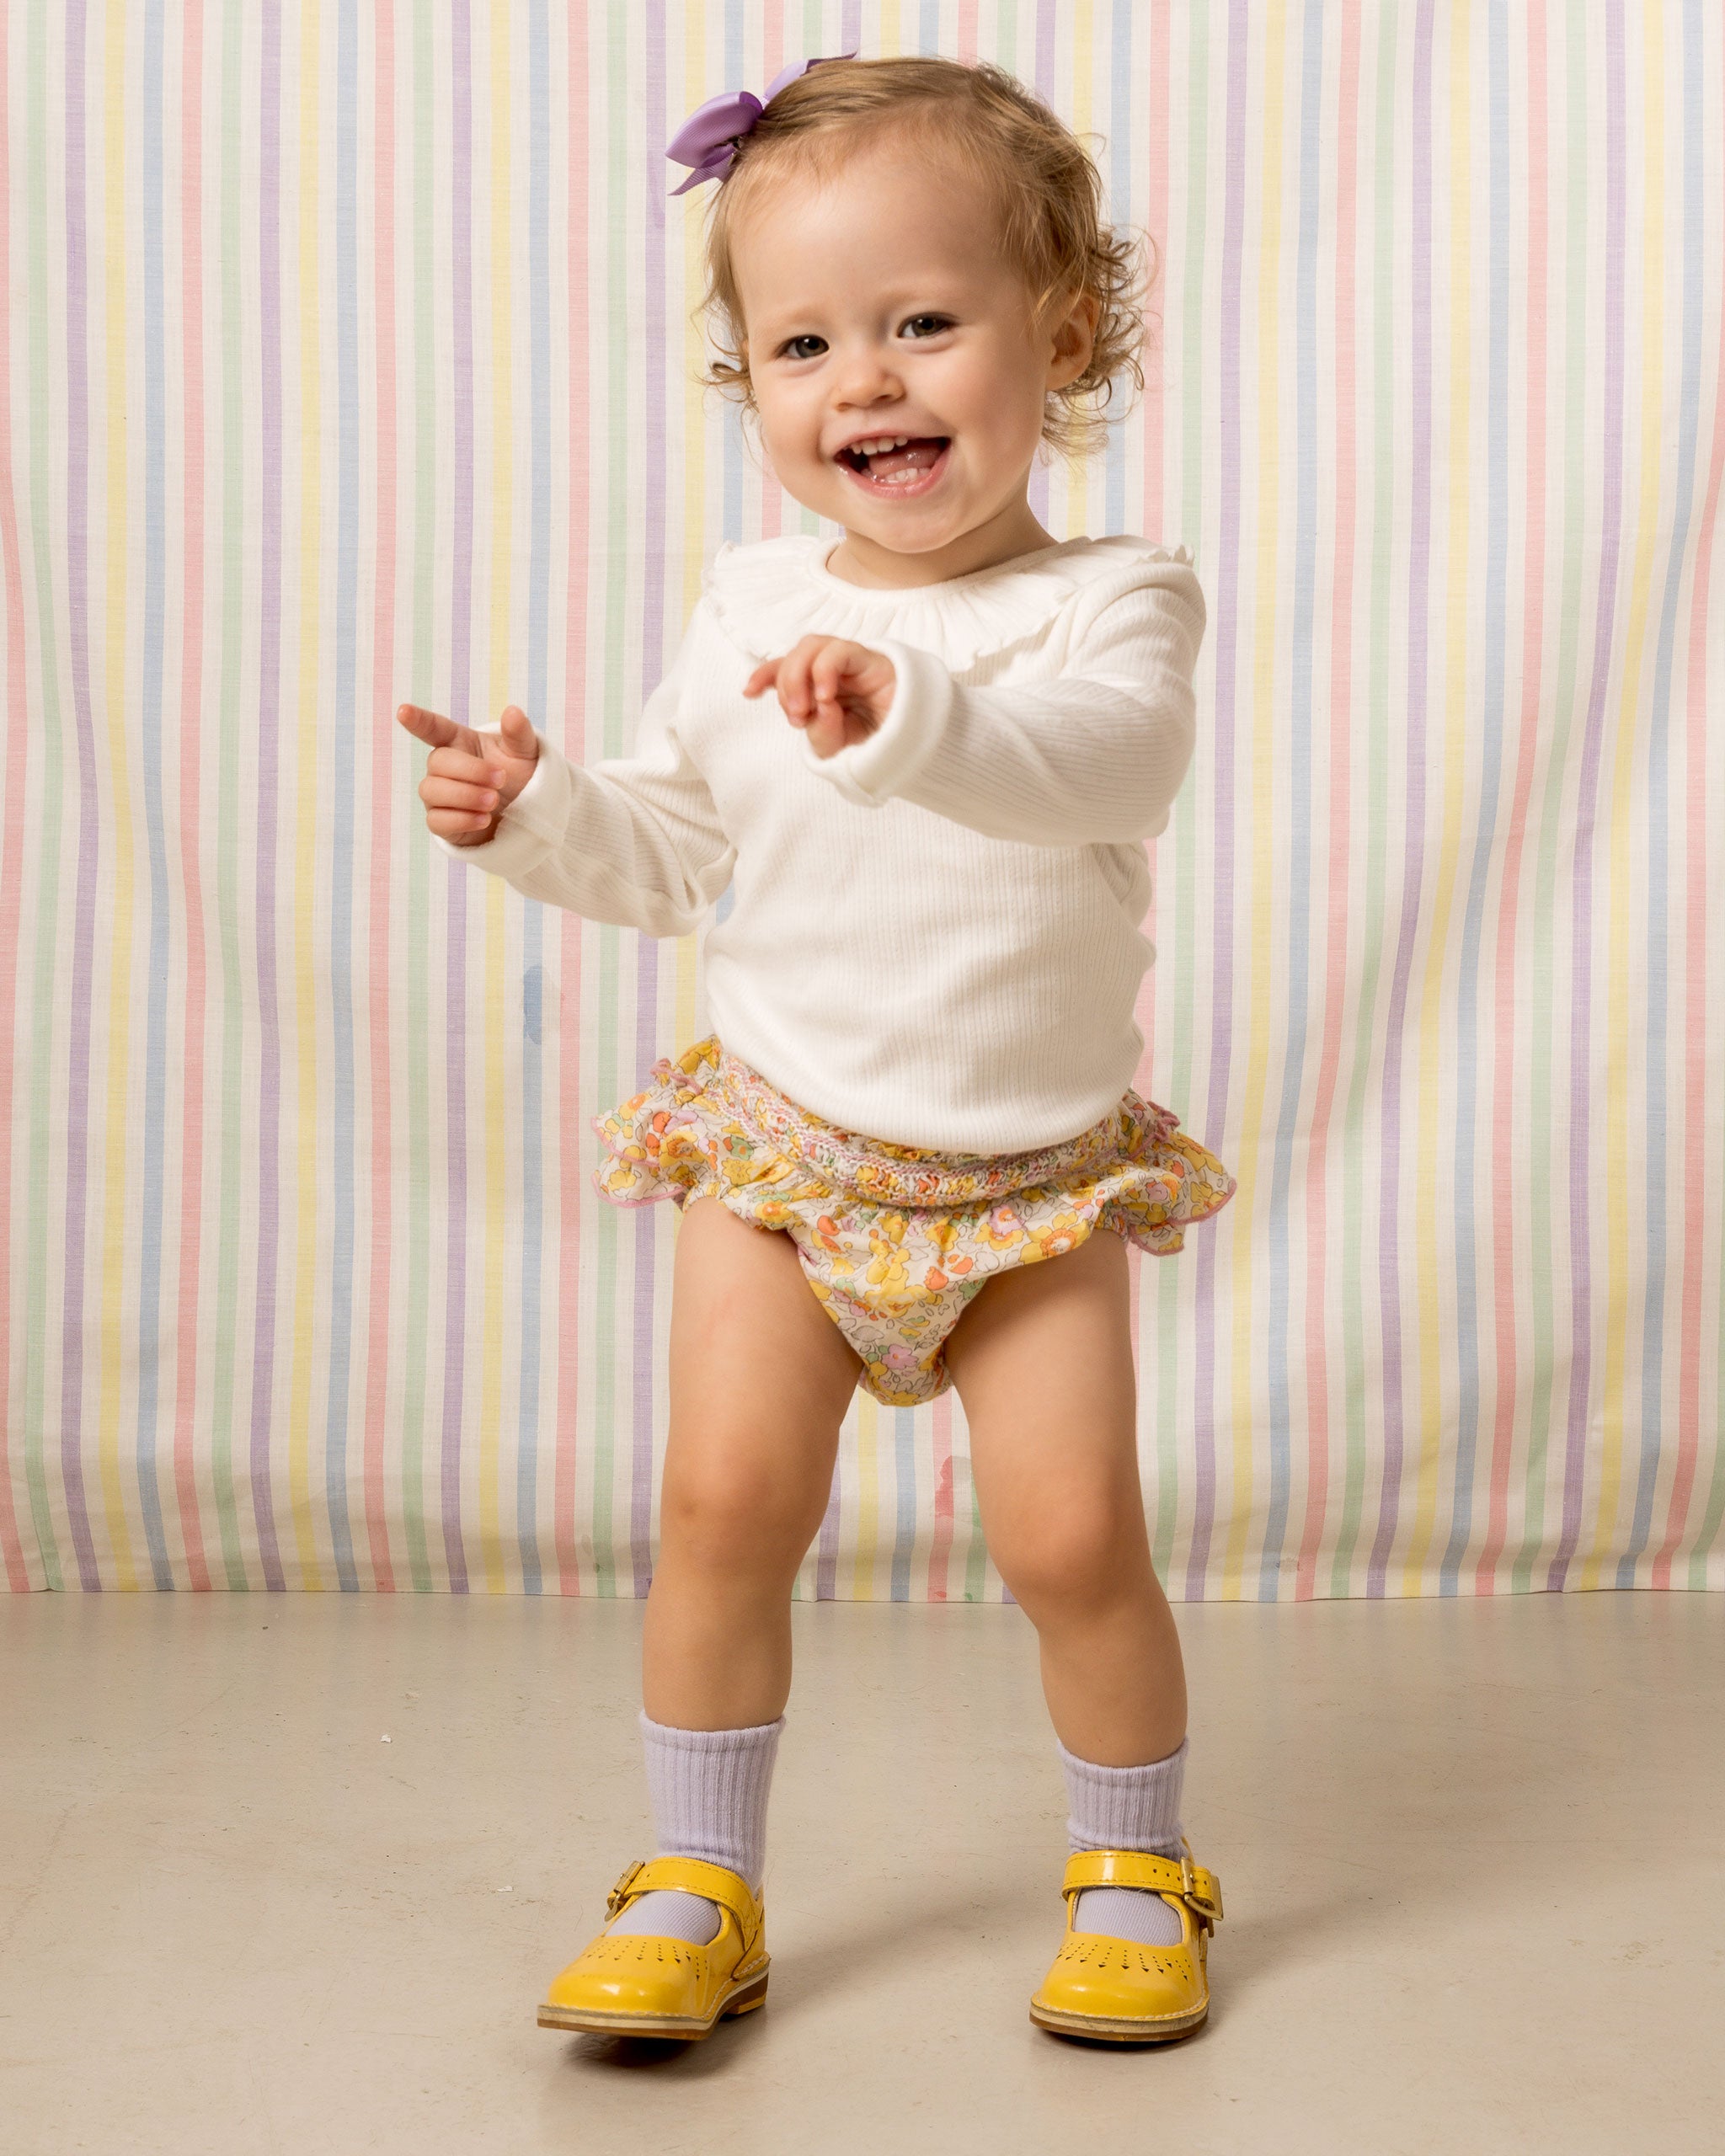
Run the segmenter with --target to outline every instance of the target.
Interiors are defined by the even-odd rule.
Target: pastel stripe
[[[1156,1561],[1177,1597],[1263,1599],[1725,1586],[1725,1147],[1718,948],[1717,529],[1725,489],[1725,222],[1713,145],[1725,132],[1725,32],[1701,0],[1580,9],[1140,0],[654,0],[644,8],[174,8],[15,9],[0,0],[1,677],[23,766],[0,817],[1,1310],[9,1387],[0,1449],[0,1569],[9,1588],[644,1594],[654,1565],[676,1219],[621,1214],[591,1193],[590,1118],[708,1028],[702,932],[669,944],[541,910],[435,857],[414,790],[425,759],[388,716],[406,698],[477,721],[512,700],[581,761],[627,755],[720,542],[820,526],[763,468],[734,410],[694,382],[703,195],[669,200],[663,141],[702,99],[842,45],[998,59],[1092,136],[1108,197],[1161,250],[1147,383],[1096,461],[1037,468],[1032,501],[1054,534],[1137,529],[1194,551],[1210,605],[1194,766],[1153,856],[1139,1084],[1230,1162],[1237,1196],[1175,1262],[1133,1267],[1143,1481]],[[855,1402],[798,1598],[1006,1599],[987,1554],[960,1400],[909,1412]]]
[[[25,667],[25,614],[17,503],[22,488],[10,428],[0,429],[0,572],[6,632],[4,681],[8,739],[24,739],[28,716]],[[0,999],[8,1019],[15,1018],[19,1003],[25,811],[23,787],[13,784],[0,812]],[[32,1582],[14,1473],[0,1474],[0,1551],[9,1592],[27,1592]],[[10,216],[0,217],[0,412],[13,410],[12,233]],[[8,204],[12,198],[13,142],[11,115],[10,9],[0,4],[0,171],[8,175]],[[9,1370],[17,1326],[13,1307],[18,1288],[9,1236],[0,1236],[0,1358]],[[0,1126],[10,1130],[18,1091],[12,1029],[8,1027],[0,1048]],[[11,1220],[17,1201],[11,1146],[0,1150],[0,1219]]]

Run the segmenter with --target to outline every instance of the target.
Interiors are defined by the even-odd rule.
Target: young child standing
[[[789,69],[760,100],[734,93],[700,108],[669,153],[718,184],[706,240],[718,381],[743,396],[783,488],[844,532],[721,548],[675,664],[645,705],[634,756],[574,766],[513,707],[480,730],[403,705],[398,720],[433,749],[419,792],[439,843],[531,897],[660,937],[688,933],[732,883],[735,905],[705,944],[713,1036],[654,1065],[647,1087],[594,1123],[608,1150],[595,1181],[615,1203],[679,1206],[659,1556],[645,1609],[642,1721],[657,1852],[618,1879],[604,1929],[552,1983],[537,2018],[547,2027],[697,2037],[765,1999],[764,1828],[791,1672],[790,1586],[827,1507],[840,1429],[857,1383],[893,1406],[959,1390],[990,1554],[1033,1624],[1070,1803],[1065,1935],[1030,2009],[1050,2030],[1127,2042],[1182,2037],[1204,2022],[1219,1882],[1194,1860],[1179,1819],[1188,1711],[1178,1639],[1149,1550],[1139,1471],[1126,1242],[1167,1255],[1236,1187],[1223,1164],[1132,1089],[1150,882],[1143,842],[1162,832],[1194,747],[1194,670],[1206,617],[1190,559],[1130,536],[1052,541],[1027,499],[1039,445],[1081,442],[1114,380],[1137,368],[1131,245],[1102,222],[1100,179],[1076,138],[1012,77],[989,66],[841,56]]]

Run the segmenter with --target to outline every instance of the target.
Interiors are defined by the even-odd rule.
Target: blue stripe
[[[663,0],[653,0],[644,56],[644,205],[643,524],[644,569],[640,678],[644,694],[657,685],[664,671],[665,632],[666,372],[670,364],[665,311],[666,174],[665,44]],[[649,1222],[638,1216],[633,1242],[634,1268],[633,1326],[637,1348],[634,1422],[631,1460],[630,1544],[635,1595],[645,1596],[651,1581],[655,1397],[659,1360],[654,1352],[658,1237]],[[636,931],[632,939],[636,956],[634,1073],[626,1080],[626,1091],[644,1084],[660,1052],[658,1015],[660,949],[658,939]]]
[[[1128,221],[1132,210],[1131,109],[1134,9],[1128,4],[1117,4],[1113,10],[1112,80],[1108,140],[1110,156],[1110,218],[1116,225]],[[1117,425],[1109,430],[1106,451],[1103,531],[1114,535],[1126,529],[1126,442],[1124,429]]]
[[[327,751],[333,767],[328,824],[330,837],[329,929],[327,945],[332,1028],[332,1059],[328,1116],[331,1134],[331,1261],[328,1271],[328,1360],[326,1398],[325,1485],[333,1554],[342,1592],[358,1592],[349,1507],[348,1425],[353,1318],[355,1119],[352,948],[355,846],[355,727],[340,723],[333,728]],[[337,476],[334,676],[335,710],[343,715],[356,712],[356,647],[359,542],[359,437],[356,138],[357,23],[350,4],[338,14],[334,217],[337,339]]]
[[[537,1499],[541,1433],[539,1389],[545,1263],[544,1188],[551,1172],[545,1143],[545,967],[546,908],[533,903],[521,908],[523,969],[523,1043],[521,1052],[521,1259],[516,1490],[517,1538],[525,1593],[542,1593]],[[529,480],[531,500],[527,572],[526,695],[528,716],[539,726],[547,713],[553,419],[551,408],[549,213],[549,48],[547,0],[530,0],[527,29],[529,54],[528,294],[531,358]]]
[[[170,923],[172,914],[163,792],[162,702],[163,686],[165,510],[165,355],[163,206],[163,25],[161,0],[152,0],[145,15],[141,92],[142,266],[144,319],[145,435],[143,648],[140,686],[141,752],[150,874],[149,977],[147,1020],[136,1385],[136,1476],[154,1584],[161,1591],[175,1584],[166,1545],[157,1470],[157,1434],[160,1369],[160,1302],[164,1181],[165,1108]]]
[[[910,1599],[910,1573],[916,1542],[918,1508],[916,1426],[916,1411],[911,1407],[894,1408],[894,1449],[895,1482],[895,1539],[891,1566],[890,1599],[901,1602]]]
[[[1295,550],[1289,687],[1290,854],[1286,895],[1288,1017],[1267,1227],[1268,1324],[1267,1373],[1270,1484],[1259,1565],[1258,1599],[1276,1600],[1287,1525],[1291,1476],[1291,1419],[1289,1383],[1290,1187],[1300,1127],[1308,1024],[1311,890],[1311,754],[1316,546],[1300,542]],[[1317,274],[1321,186],[1320,131],[1323,97],[1323,0],[1307,0],[1301,62],[1300,229],[1297,263],[1296,442],[1295,531],[1305,536],[1317,527]]]
[[[1662,1396],[1667,1212],[1665,1043],[1668,1017],[1667,950],[1675,925],[1669,915],[1669,779],[1671,682],[1676,619],[1692,511],[1700,389],[1702,263],[1705,259],[1701,103],[1705,51],[1698,0],[1685,0],[1684,16],[1684,205],[1680,251],[1684,265],[1683,331],[1675,496],[1658,646],[1648,743],[1646,938],[1646,1170],[1640,1192],[1645,1211],[1647,1261],[1643,1314],[1641,1444],[1635,1506],[1628,1540],[1617,1566],[1616,1585],[1634,1587],[1637,1562],[1648,1537],[1664,1422]],[[1649,156],[1660,154],[1658,141],[1648,146]]]

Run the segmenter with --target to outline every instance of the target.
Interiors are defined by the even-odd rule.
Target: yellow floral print
[[[606,1147],[593,1180],[602,1197],[624,1207],[714,1194],[742,1219],[790,1235],[812,1291],[865,1364],[864,1387],[884,1405],[913,1406],[937,1396],[949,1384],[943,1344],[967,1304],[996,1273],[1072,1251],[1100,1226],[1156,1255],[1180,1250],[1187,1227],[1217,1213],[1233,1194],[1236,1182],[1218,1158],[1180,1129],[1174,1113],[1128,1091],[1117,1107],[1087,1130],[1058,1145],[1007,1155],[959,1155],[900,1145],[846,1131],[802,1107],[709,1036],[676,1057],[654,1063],[651,1084],[591,1123]]]

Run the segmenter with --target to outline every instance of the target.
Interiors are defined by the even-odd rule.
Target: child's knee
[[[1143,1523],[1123,1522],[1118,1508],[1109,1502],[1075,1497],[1071,1501],[1027,1513],[1004,1532],[988,1532],[989,1550],[1003,1580],[1034,1623],[1103,1607],[1139,1588]]]
[[[674,1476],[667,1473],[660,1500],[660,1548],[690,1563],[729,1574],[754,1574],[771,1577],[794,1572],[819,1526],[825,1498],[762,1458],[744,1460],[725,1456],[724,1448],[711,1447],[713,1456],[684,1463]]]

